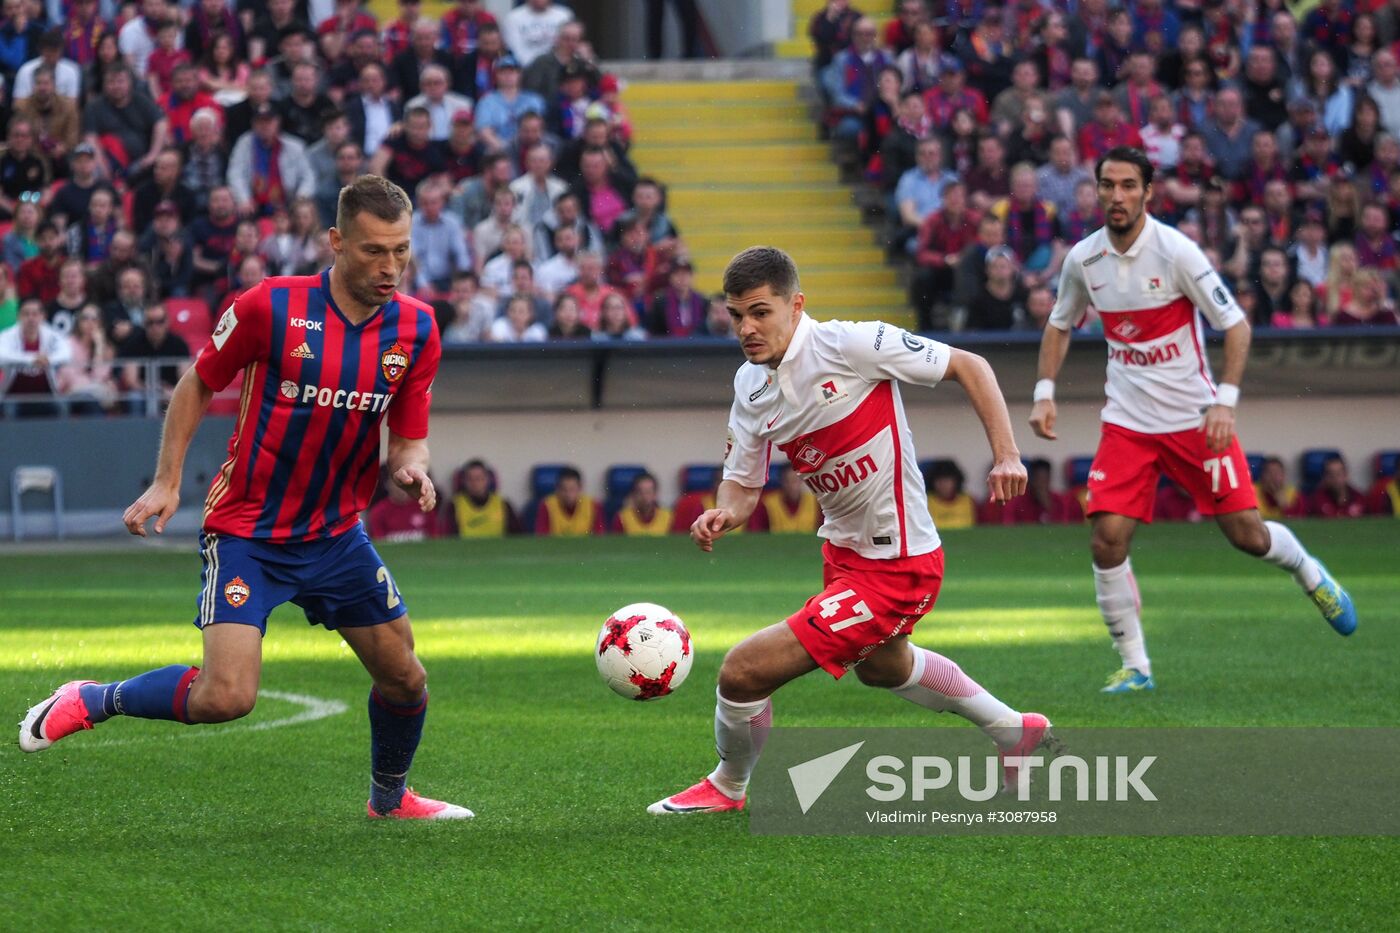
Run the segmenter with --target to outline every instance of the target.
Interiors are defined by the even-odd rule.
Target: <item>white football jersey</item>
[[[1143,433],[1169,433],[1198,427],[1216,392],[1204,348],[1199,314],[1204,314],[1214,328],[1225,330],[1245,318],[1225,284],[1194,241],[1149,215],[1142,231],[1128,251],[1119,254],[1111,245],[1106,228],[1101,228],[1076,244],[1064,259],[1057,300],[1050,316],[1050,324],[1069,331],[1081,321],[1087,305],[1093,304],[1102,318],[1108,353],[1106,399],[1101,420]]]
[[[945,376],[951,348],[885,323],[815,322],[804,314],[799,320],[786,353],[776,369],[745,362],[736,373],[723,477],[754,489],[765,486],[773,446],[783,451],[819,502],[825,520],[817,534],[866,558],[885,559],[922,555],[937,549],[941,543],[928,510],[924,484],[896,380],[933,387]]]

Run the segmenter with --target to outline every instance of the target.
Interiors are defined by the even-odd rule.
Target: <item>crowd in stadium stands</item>
[[[497,476],[485,462],[475,458],[458,469],[452,478],[450,495],[435,514],[424,515],[413,499],[385,478],[364,520],[371,537],[381,540],[418,540],[441,537],[493,537],[529,533],[555,536],[684,534],[705,509],[712,508],[721,468],[712,464],[683,467],[678,484],[681,494],[668,508],[659,498],[657,477],[641,466],[616,466],[607,471],[600,499],[588,494],[578,469],[562,465],[537,466],[531,475],[531,500],[519,513],[497,490]],[[1383,451],[1374,457],[1372,483],[1365,493],[1352,486],[1345,460],[1334,450],[1305,452],[1300,469],[1303,489],[1290,483],[1285,465],[1278,457],[1251,456],[1249,460],[1262,515],[1270,520],[1291,517],[1350,518],[1371,515],[1400,517],[1400,451]],[[1052,463],[1040,458],[1028,460],[1028,492],[1003,505],[989,500],[979,502],[965,491],[965,474],[953,459],[934,459],[921,464],[928,492],[928,507],[938,529],[949,530],[985,525],[1074,524],[1084,522],[1090,457],[1080,457],[1063,464],[1063,489],[1056,490]],[[768,485],[745,531],[813,534],[824,520],[815,496],[806,486],[803,476],[786,463],[773,465]],[[1198,522],[1203,519],[1184,490],[1164,478],[1154,505],[1154,520]]]
[[[663,186],[639,174],[627,155],[633,135],[616,76],[600,73],[582,25],[564,5],[528,0],[498,20],[477,0],[456,0],[438,22],[421,14],[419,0],[399,0],[399,18],[382,24],[358,0],[6,0],[0,10],[0,355],[0,414],[50,414],[60,397],[68,410],[110,412],[151,378],[173,384],[181,369],[125,365],[141,358],[188,357],[208,339],[213,314],[266,275],[314,273],[331,262],[328,236],[341,186],[368,171],[385,174],[414,198],[413,263],[401,288],[434,304],[446,341],[640,340],[652,336],[729,336],[729,316],[713,296],[698,294],[681,235],[666,214]]]
[[[1102,223],[1093,180],[1094,161],[1115,144],[1142,147],[1156,168],[1154,213],[1202,244],[1258,327],[1303,328],[1395,324],[1400,216],[1400,3],[1395,0],[1323,0],[1298,18],[1283,0],[1077,0],[901,0],[883,30],[847,0],[829,0],[808,23],[829,133],[884,195],[891,255],[911,264],[911,296],[922,329],[1032,330],[1044,326],[1066,249]]]

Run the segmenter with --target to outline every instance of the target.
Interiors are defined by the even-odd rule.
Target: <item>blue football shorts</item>
[[[214,533],[200,534],[200,553],[203,565],[195,626],[202,628],[213,623],[237,623],[255,626],[264,633],[271,610],[288,601],[302,608],[309,623],[331,629],[370,626],[390,622],[406,614],[407,608],[390,573],[370,541],[361,523],[351,529],[336,537],[296,543],[277,544]]]

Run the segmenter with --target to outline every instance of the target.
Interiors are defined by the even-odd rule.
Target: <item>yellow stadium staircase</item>
[[[895,270],[886,264],[872,228],[863,225],[849,188],[841,182],[828,145],[820,140],[804,94],[806,82],[795,80],[628,81],[622,97],[635,127],[632,157],[641,173],[661,180],[668,189],[668,209],[696,264],[698,289],[718,291],[724,265],[741,249],[758,244],[782,247],[796,259],[811,313],[820,319],[881,320],[912,328],[914,320]]]

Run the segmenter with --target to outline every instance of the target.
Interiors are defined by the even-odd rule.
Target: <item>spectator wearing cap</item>
[[[987,125],[989,114],[986,98],[977,90],[966,86],[965,68],[960,59],[946,54],[941,60],[938,85],[925,93],[925,110],[934,126],[947,126],[957,111],[965,109],[971,111],[978,126]]]
[[[472,112],[465,110],[459,110],[453,116],[450,133],[446,143],[446,155],[451,185],[456,185],[480,173],[487,151],[485,146],[477,137]]]
[[[253,128],[236,141],[229,159],[228,183],[234,195],[240,213],[245,216],[270,216],[277,207],[284,206],[293,198],[313,196],[315,189],[315,179],[305,155],[305,148],[299,139],[281,132],[279,112],[270,104],[264,104],[253,114]]]
[[[59,370],[71,359],[71,345],[66,337],[46,322],[42,302],[28,298],[20,303],[17,324],[0,331],[0,397],[17,416],[45,416],[57,413],[53,401],[60,383]]]
[[[260,66],[277,53],[285,31],[292,28],[307,29],[306,24],[297,18],[295,0],[265,0],[262,12],[256,17],[248,37],[247,46],[248,57],[255,66]]]
[[[448,292],[454,270],[472,268],[472,258],[468,249],[466,235],[457,217],[445,212],[446,198],[443,188],[436,183],[428,182],[421,187],[418,193],[418,208],[413,213],[411,229],[411,242],[417,273],[416,288],[421,291]]]
[[[13,217],[17,204],[22,197],[37,199],[47,191],[52,177],[52,169],[48,159],[39,148],[34,124],[29,119],[15,118],[10,121],[4,149],[0,154],[0,220]]]
[[[578,233],[573,227],[562,227],[556,232],[553,254],[536,265],[535,272],[535,282],[538,293],[551,303],[561,293],[578,279],[577,257],[579,252]]]
[[[650,335],[660,337],[685,337],[698,335],[704,324],[708,306],[708,299],[693,288],[694,270],[689,260],[683,257],[673,263],[669,274],[667,287],[655,293],[651,301],[645,324]]]
[[[1139,130],[1123,119],[1123,114],[1111,92],[1100,91],[1095,101],[1093,119],[1079,129],[1078,148],[1080,159],[1087,164],[1094,163],[1110,149],[1120,146],[1128,146],[1141,149],[1143,144]]]
[[[517,204],[516,219],[528,229],[534,230],[559,197],[569,190],[569,185],[552,173],[554,160],[552,151],[546,144],[540,143],[531,148],[526,155],[526,173],[510,183],[510,190],[514,193]]]
[[[423,70],[430,65],[439,65],[451,73],[454,61],[451,53],[439,47],[441,33],[439,24],[424,17],[414,24],[409,48],[395,56],[390,67],[393,85],[398,91],[401,100],[408,100],[418,96],[421,92],[420,80]]]
[[[405,114],[402,133],[382,144],[370,161],[370,173],[384,176],[409,192],[416,192],[421,183],[431,177],[445,174],[447,169],[445,145],[431,138],[431,116],[425,108],[411,108]]]
[[[164,0],[141,0],[139,14],[126,22],[118,31],[118,46],[129,66],[138,74],[145,76],[150,55],[157,47],[157,34],[161,26],[171,18],[174,12]],[[179,36],[177,48],[183,46],[183,37]]]
[[[388,94],[386,73],[382,66],[375,63],[364,66],[360,73],[359,93],[348,96],[342,104],[350,124],[350,138],[358,144],[367,158],[375,155],[401,116],[399,104]]]
[[[457,71],[457,90],[476,101],[496,87],[495,71],[500,59],[505,53],[503,40],[498,26],[493,24],[481,28],[476,47],[460,59]]]
[[[1320,207],[1327,198],[1331,179],[1342,175],[1342,165],[1332,149],[1331,140],[1326,130],[1320,125],[1314,127],[1308,134],[1289,172],[1289,180],[1293,187],[1295,198],[1302,202]]]
[[[547,124],[549,130],[561,139],[574,139],[581,135],[590,113],[601,113],[599,105],[595,105],[589,93],[590,70],[582,65],[571,63],[560,74],[558,87],[548,111]]]
[[[469,55],[479,47],[481,33],[489,27],[499,30],[496,18],[484,9],[482,0],[455,0],[454,6],[443,14],[441,30],[442,34],[441,45],[451,53],[461,56]]]
[[[1288,120],[1275,131],[1281,157],[1291,164],[1301,153],[1308,135],[1315,129],[1322,129],[1315,106],[1311,100],[1305,98],[1289,101],[1287,106]]]
[[[303,145],[308,146],[318,141],[321,133],[321,122],[325,114],[335,108],[334,103],[320,89],[322,77],[320,66],[312,62],[302,60],[292,67],[289,93],[277,103],[283,132],[299,140]]]
[[[135,175],[149,166],[168,138],[168,121],[163,111],[148,97],[134,93],[134,76],[128,67],[115,67],[104,75],[102,95],[88,101],[83,113],[83,129],[85,140],[97,151],[106,155],[108,174]]]
[[[440,65],[430,65],[423,69],[420,79],[421,93],[408,101],[406,109],[422,108],[428,110],[432,123],[430,138],[436,141],[446,141],[451,134],[452,121],[455,114],[462,111],[470,113],[473,106],[471,99],[450,90],[450,72]]]
[[[36,49],[37,55],[24,63],[16,72],[11,98],[15,103],[27,99],[33,92],[34,75],[39,68],[45,66],[52,72],[54,93],[63,98],[75,101],[82,95],[82,75],[80,67],[75,62],[63,57],[64,39],[62,29],[54,28],[46,31],[39,36]]]
[[[260,68],[249,73],[243,99],[225,108],[222,135],[226,148],[251,129],[253,112],[266,104],[275,106],[275,83],[270,71]]]
[[[86,217],[88,204],[93,191],[103,183],[98,173],[96,151],[91,145],[81,141],[73,150],[70,160],[70,176],[58,189],[48,203],[49,217],[63,226],[75,222],[80,222]]]
[[[522,77],[522,87],[535,93],[545,100],[552,100],[558,92],[563,74],[571,68],[584,74],[586,82],[590,85],[596,84],[598,77],[596,66],[580,51],[584,48],[584,25],[577,20],[571,20],[560,27],[552,47],[548,53],[540,55],[525,70]]]
[[[545,114],[545,102],[538,94],[520,89],[521,71],[520,64],[513,55],[506,55],[497,62],[496,71],[497,88],[480,97],[475,113],[477,128],[485,143],[490,147],[505,149],[514,141],[519,117],[525,113]]]
[[[547,53],[555,43],[559,30],[567,23],[574,19],[573,13],[565,6],[545,0],[528,0],[507,13],[501,26],[506,45],[522,67],[527,67],[539,57]]]
[[[174,201],[163,200],[155,205],[151,225],[138,240],[137,250],[143,262],[151,269],[157,294],[164,297],[182,297],[190,295],[193,282],[193,246],[186,228],[182,223],[179,208]]]
[[[28,119],[33,125],[39,150],[54,163],[65,163],[69,153],[80,139],[80,117],[75,101],[57,94],[54,89],[54,72],[45,65],[35,71],[32,79],[33,89],[31,95],[15,102],[12,118]]]
[[[182,225],[191,222],[195,216],[196,206],[194,195],[182,182],[183,160],[178,149],[169,148],[158,154],[149,178],[135,189],[131,217],[133,229],[139,233],[146,230],[153,219],[155,207],[163,201],[175,204]]]
[[[854,141],[859,137],[865,115],[876,99],[877,77],[882,70],[893,66],[893,59],[877,45],[878,27],[873,19],[862,17],[855,25],[850,46],[838,52],[821,75],[821,82],[829,103],[828,122],[832,125],[834,137]]]

